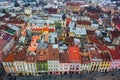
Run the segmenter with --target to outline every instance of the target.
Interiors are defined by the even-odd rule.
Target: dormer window
[[[46,52],[44,52],[44,55],[46,55]]]

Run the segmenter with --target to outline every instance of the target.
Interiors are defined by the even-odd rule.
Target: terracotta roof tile
[[[68,48],[69,58],[70,62],[77,62],[81,63],[81,59],[80,52],[79,48],[76,46],[69,46]]]
[[[19,51],[15,53],[15,61],[25,61],[26,57],[26,53],[27,53],[26,49],[21,49],[23,50],[19,50]]]
[[[110,54],[113,60],[114,59],[120,59],[120,50],[118,46],[108,46]]]
[[[36,60],[36,56],[34,55],[27,55],[26,60],[27,63],[31,62],[35,62]]]
[[[102,59],[101,55],[97,50],[95,47],[90,47],[89,51],[90,49],[90,55],[91,61],[101,61]]]
[[[3,62],[13,62],[15,57],[14,53],[12,53],[8,54],[4,59]]]

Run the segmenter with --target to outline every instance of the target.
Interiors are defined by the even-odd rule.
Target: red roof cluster
[[[102,45],[103,43],[98,39],[97,39],[96,35],[88,35],[88,38],[94,43],[98,45]]]
[[[6,23],[18,24],[24,24],[24,21],[20,19],[16,18],[11,20],[10,20]]]
[[[91,25],[91,22],[89,21],[82,20],[78,20],[77,23],[79,25]]]

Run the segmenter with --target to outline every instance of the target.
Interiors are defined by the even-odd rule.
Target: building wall
[[[48,73],[49,75],[51,71],[53,75],[58,73],[59,69],[59,61],[57,60],[49,60],[47,61],[48,63]]]
[[[59,70],[60,74],[64,74],[66,71],[68,75],[69,73],[70,67],[70,63],[60,63],[59,66]]]
[[[2,62],[3,58],[3,54],[1,49],[0,51],[0,62]]]
[[[48,70],[48,66],[47,62],[37,62],[36,64],[37,72],[47,72]]]
[[[80,69],[81,73],[86,73],[90,71],[91,70],[91,66],[89,62],[88,64],[81,64]]]
[[[14,62],[3,62],[3,65],[6,73],[16,73],[16,69],[13,63]]]
[[[23,61],[14,61],[14,65],[18,74],[23,73],[21,74],[25,75],[27,68],[26,63]]]
[[[120,60],[119,59],[117,60],[112,60],[110,63],[110,70],[112,71],[120,69]]]
[[[13,46],[15,42],[15,40],[13,36],[10,41],[4,46],[2,50],[4,54],[4,57],[8,54],[10,50]]]
[[[100,63],[99,70],[97,71],[101,72],[105,72],[109,71],[110,63],[110,61],[104,61]]]
[[[91,64],[91,72],[98,72],[99,68],[99,65],[102,63],[100,62],[91,62],[90,66]]]
[[[35,75],[37,70],[36,69],[36,63],[26,63],[27,69],[26,68],[27,75]]]

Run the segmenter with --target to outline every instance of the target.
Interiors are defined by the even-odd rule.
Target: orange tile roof
[[[3,62],[13,62],[15,57],[14,53],[12,53],[8,54],[4,59]]]
[[[49,31],[48,27],[47,26],[43,28],[43,33],[45,31]]]
[[[34,46],[29,46],[28,48],[28,52],[35,52],[35,51],[37,48],[37,46],[32,45]]]
[[[69,58],[70,62],[81,62],[80,50],[79,49],[77,46],[69,46],[68,48]]]
[[[36,57],[38,58],[36,58],[37,60],[38,61],[46,61],[47,60],[48,50],[49,49],[41,49],[37,50],[36,54],[37,53]]]

